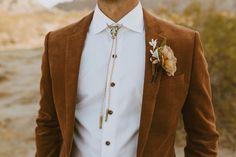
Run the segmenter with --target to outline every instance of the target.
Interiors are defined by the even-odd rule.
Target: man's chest
[[[81,59],[79,76],[78,83],[78,92],[80,96],[91,94],[97,94],[103,90],[108,83],[114,83],[116,91],[120,94],[133,91],[142,96],[145,66],[145,33],[137,33],[125,30],[121,30],[117,37],[117,45],[112,47],[112,40],[108,32],[104,32],[96,35],[88,33],[82,54]]]

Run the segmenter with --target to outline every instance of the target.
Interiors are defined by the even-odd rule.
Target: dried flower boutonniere
[[[157,76],[157,70],[160,65],[165,71],[166,71],[168,76],[173,76],[177,69],[176,65],[177,61],[177,59],[174,55],[173,51],[168,45],[167,47],[165,40],[158,48],[157,43],[157,39],[152,39],[149,43],[152,47],[152,49],[150,51],[151,55],[150,60],[152,64],[152,81],[156,80]]]

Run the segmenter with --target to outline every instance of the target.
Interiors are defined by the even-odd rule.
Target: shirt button
[[[115,83],[113,82],[111,82],[111,87],[114,87],[115,85]]]
[[[106,144],[107,146],[110,145],[110,141],[106,141]]]
[[[113,58],[117,58],[117,54],[113,54],[112,56]]]
[[[109,109],[108,114],[112,115],[114,113],[112,112],[114,111],[110,110]]]

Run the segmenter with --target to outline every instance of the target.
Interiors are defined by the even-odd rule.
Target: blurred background
[[[40,67],[44,37],[47,32],[77,21],[90,12],[94,8],[96,0],[0,0],[0,157],[8,157],[12,156],[23,157],[33,157],[35,152],[34,131],[39,99],[39,82],[41,74]],[[200,33],[209,67],[211,78],[214,105],[217,118],[217,127],[220,133],[220,153],[219,157],[236,157],[236,55],[236,0],[141,0],[143,6],[155,15],[172,22],[186,26],[199,31]],[[183,157],[183,148],[185,144],[185,133],[183,127],[182,121],[180,120],[176,138],[176,147],[177,157]]]

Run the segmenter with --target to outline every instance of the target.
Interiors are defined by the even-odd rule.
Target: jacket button
[[[106,144],[107,146],[110,145],[110,141],[106,141]]]

